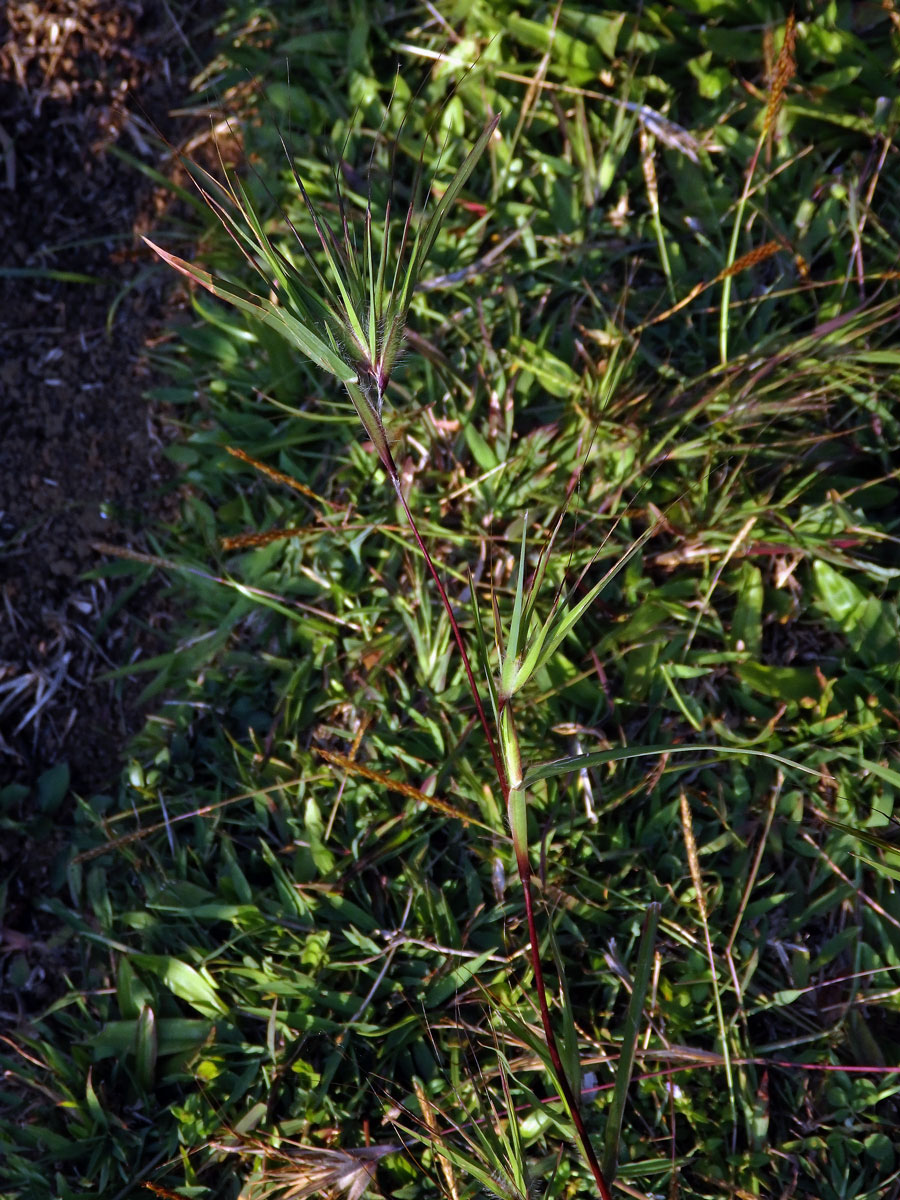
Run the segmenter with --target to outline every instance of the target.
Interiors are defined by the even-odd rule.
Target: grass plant
[[[569,5],[392,11],[356,6],[241,8],[210,72],[250,166],[195,175],[210,204],[194,255],[171,254],[188,229],[164,229],[153,239],[192,282],[190,318],[157,353],[172,378],[161,397],[182,435],[169,452],[183,467],[180,522],[103,571],[165,573],[179,618],[169,652],[143,664],[156,713],[135,743],[121,797],[80,798],[41,902],[65,986],[51,1006],[25,1013],[2,1045],[11,1196],[75,1197],[292,1195],[531,1196],[898,1196],[897,906],[892,825],[897,733],[896,284],[894,149],[896,36],[887,14],[798,7],[793,25],[744,5],[588,9]],[[47,835],[66,785],[47,779],[38,797],[4,793],[4,819]],[[27,1004],[27,953],[4,965]]]

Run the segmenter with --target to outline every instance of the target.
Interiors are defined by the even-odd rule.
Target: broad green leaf
[[[756,662],[736,663],[733,669],[741,681],[760,694],[782,701],[799,703],[806,700],[817,704],[823,692],[820,676],[812,668],[798,667],[776,667]]]
[[[524,44],[549,55],[556,71],[565,70],[566,78],[572,82],[584,83],[595,78],[605,66],[604,58],[593,45],[562,31],[553,23],[528,19],[512,13],[507,19],[507,28],[510,35]]]
[[[468,421],[464,428],[464,436],[467,444],[479,469],[485,472],[494,469],[498,464],[498,460],[494,451],[471,421]]]
[[[832,619],[846,631],[849,627],[850,615],[865,602],[866,596],[856,584],[822,560],[816,560],[813,565],[813,572],[819,597]]]
[[[64,763],[59,763],[40,774],[37,783],[38,804],[42,812],[52,815],[58,810],[68,791],[70,776],[68,764]]]
[[[711,65],[712,53],[708,52],[687,62],[688,69],[697,81],[698,89],[700,96],[707,100],[715,100],[730,87],[733,81],[733,74],[722,64]]]
[[[732,619],[730,643],[732,649],[743,651],[754,657],[758,657],[762,641],[762,620],[764,592],[762,574],[758,567],[745,560],[742,564],[737,576],[736,589],[738,594],[735,611]]]
[[[509,350],[514,362],[534,375],[542,387],[548,394],[561,399],[566,399],[577,395],[581,392],[583,385],[582,379],[572,368],[543,347],[522,337],[510,340]]]
[[[135,1040],[136,1073],[140,1087],[150,1090],[154,1079],[158,1050],[158,1039],[156,1019],[154,1011],[150,1005],[144,1005],[137,1020]]]
[[[311,794],[307,799],[305,807],[304,818],[305,831],[309,841],[310,853],[317,870],[322,874],[328,875],[334,868],[334,857],[323,842],[324,824],[320,810],[313,796]]]
[[[455,967],[443,978],[437,982],[425,993],[424,1001],[427,1008],[438,1008],[474,977],[489,960],[492,955],[492,951],[486,951],[475,958],[465,960]]]
[[[138,954],[132,954],[133,961],[148,973],[156,976],[174,994],[205,1015],[210,1016],[221,1015],[227,1011],[213,986],[203,974],[189,964],[172,956]]]
[[[851,580],[823,561],[817,560],[813,567],[817,591],[822,605],[847,638],[851,646],[865,663],[872,666],[895,667],[900,659],[900,624],[895,603],[886,602],[864,591]]]

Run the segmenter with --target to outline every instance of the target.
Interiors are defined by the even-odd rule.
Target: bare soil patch
[[[0,240],[5,249],[0,280],[0,784],[16,778],[28,783],[51,764],[68,761],[75,789],[83,794],[108,787],[118,773],[123,743],[140,722],[137,682],[104,681],[101,674],[158,648],[160,600],[149,588],[136,592],[118,610],[124,584],[81,577],[102,560],[92,544],[99,540],[140,547],[140,529],[162,514],[169,472],[157,418],[144,396],[152,380],[143,349],[164,319],[168,276],[151,266],[136,237],[153,217],[153,185],[109,149],[116,145],[158,167],[150,131],[154,125],[174,140],[180,133],[170,111],[184,99],[196,60],[192,48],[209,42],[211,2],[172,5],[156,0],[27,0],[7,7],[0,17]],[[93,282],[71,281],[52,272],[89,276]]]

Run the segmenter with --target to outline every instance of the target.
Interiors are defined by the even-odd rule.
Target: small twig
[[[397,931],[392,936],[391,944],[386,955],[384,964],[375,979],[367,994],[356,1011],[348,1020],[347,1025],[353,1025],[365,1012],[388,970],[397,950],[402,945],[404,940],[402,933],[405,927],[413,901],[413,890],[410,889],[400,924]]]

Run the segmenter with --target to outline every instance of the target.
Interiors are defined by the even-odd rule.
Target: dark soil
[[[150,586],[137,591],[110,620],[104,620],[123,598],[121,581],[82,578],[106,560],[94,547],[98,540],[141,549],[140,528],[161,516],[170,471],[164,458],[160,425],[145,396],[152,381],[144,347],[162,325],[169,274],[151,264],[136,235],[148,228],[160,200],[144,176],[109,151],[116,145],[158,169],[165,169],[152,127],[173,139],[184,134],[169,111],[184,100],[197,60],[187,46],[208,48],[210,0],[189,4],[150,0],[16,0],[0,10],[0,240],[5,252],[0,264],[0,785],[15,778],[28,783],[53,763],[68,761],[74,789],[83,795],[108,788],[118,775],[124,743],[140,722],[138,682],[101,680],[102,673],[160,649],[154,629],[163,602]],[[67,282],[46,272],[74,272],[98,282]]]

